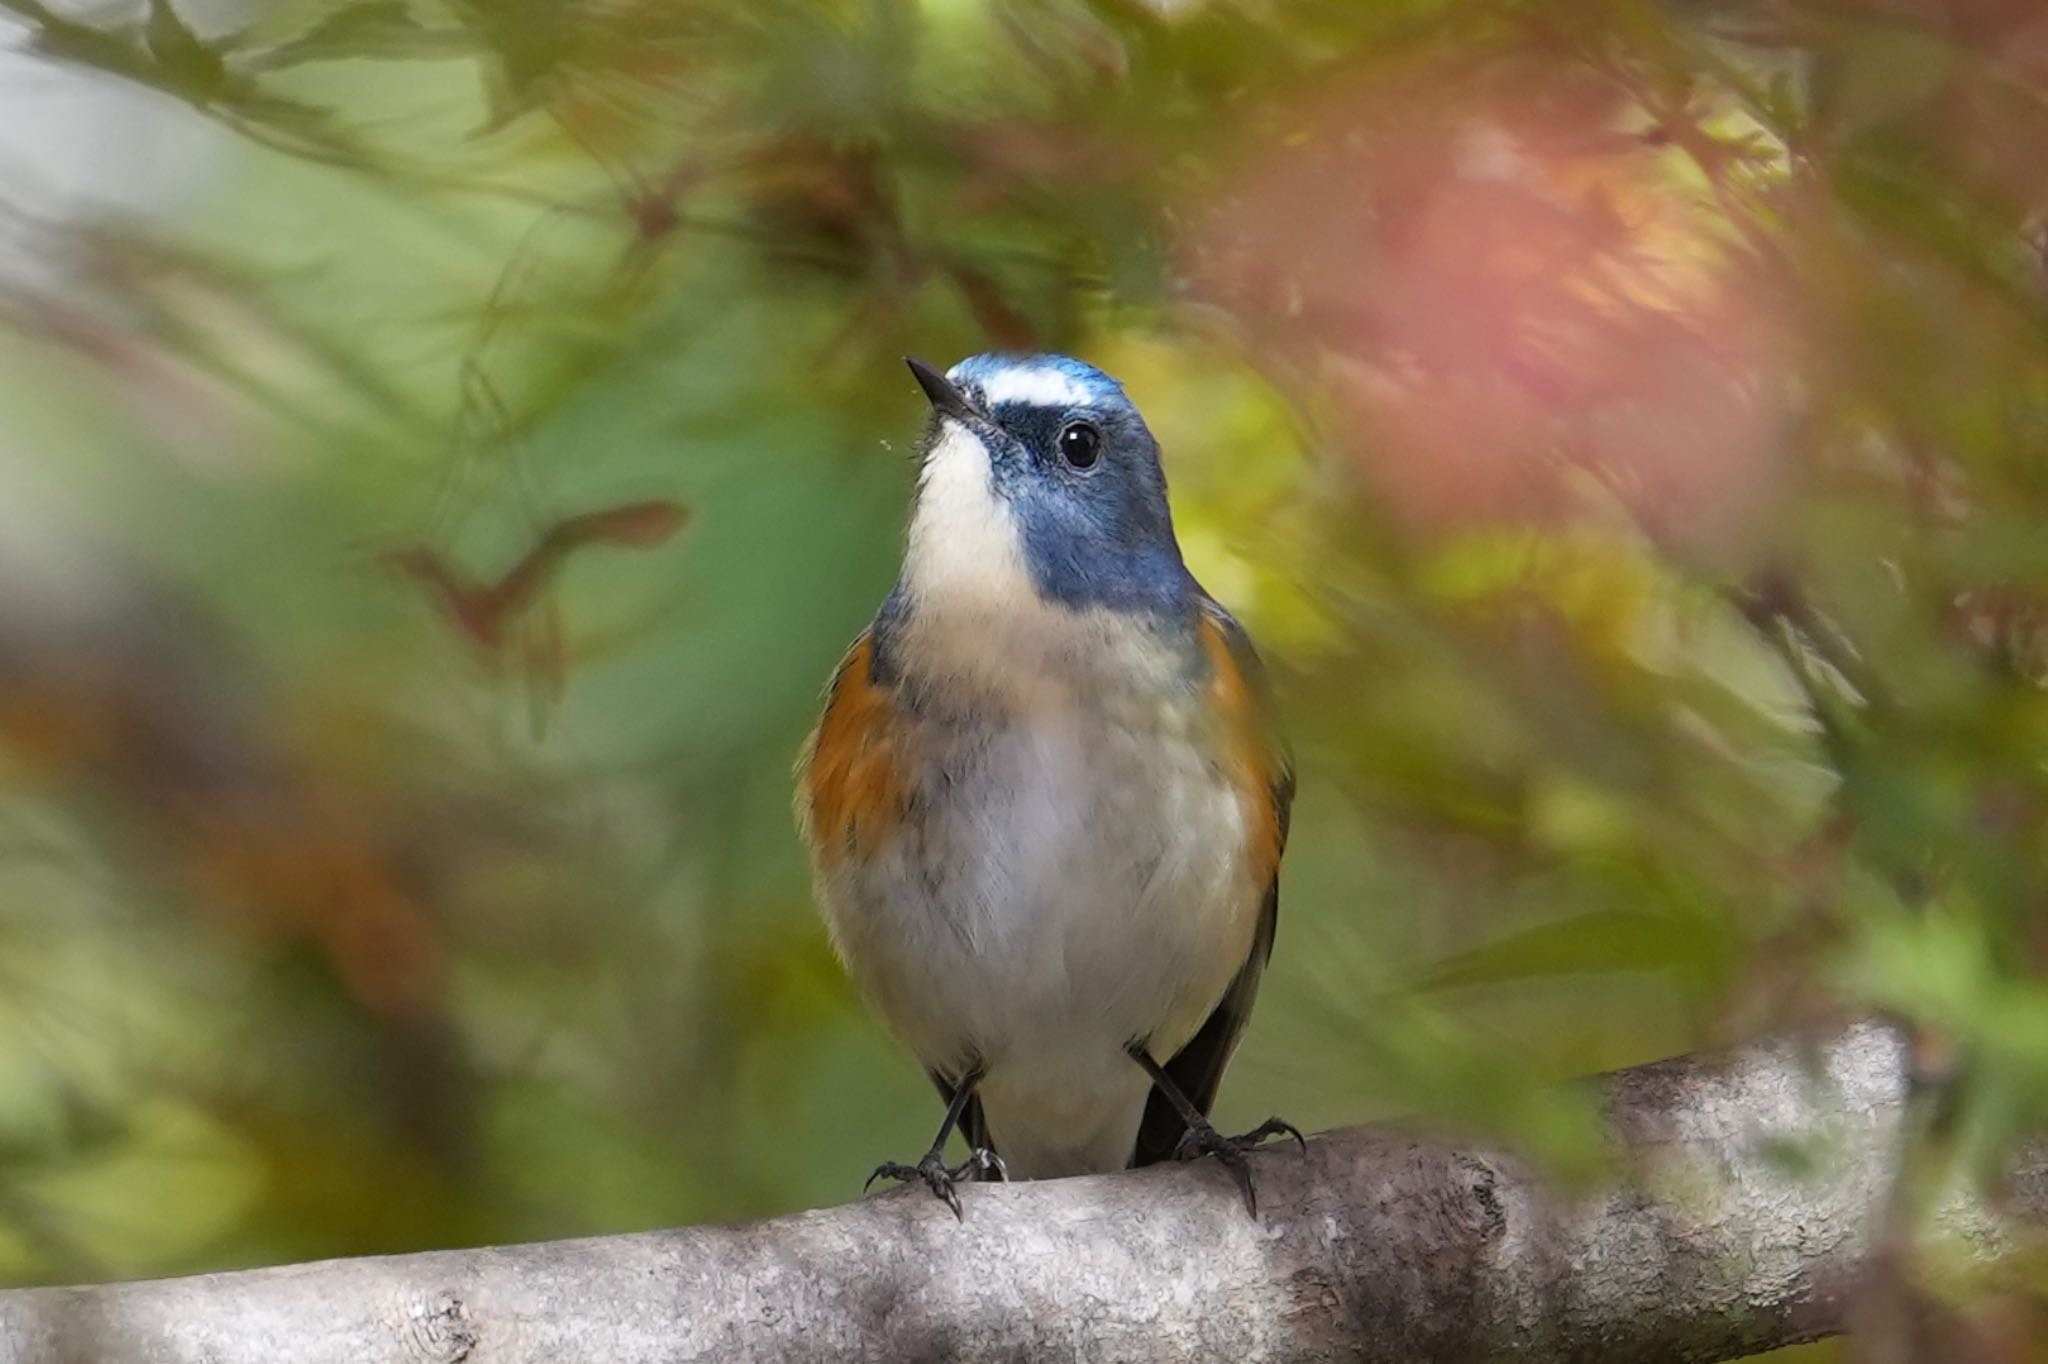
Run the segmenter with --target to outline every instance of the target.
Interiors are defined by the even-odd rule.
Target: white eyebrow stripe
[[[1053,367],[1035,366],[1005,369],[978,381],[985,405],[994,406],[1013,403],[1046,408],[1067,408],[1087,405],[1091,394],[1069,375]],[[947,376],[956,382],[962,382],[958,366]]]

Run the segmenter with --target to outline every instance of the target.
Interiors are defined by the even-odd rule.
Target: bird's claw
[[[1277,1135],[1291,1137],[1305,1154],[1306,1146],[1304,1136],[1291,1124],[1276,1117],[1270,1117],[1257,1127],[1241,1135],[1225,1136],[1207,1122],[1189,1126],[1175,1147],[1174,1159],[1184,1161],[1212,1155],[1231,1172],[1242,1190],[1249,1214],[1256,1220],[1257,1214],[1256,1194],[1246,1154]]]
[[[947,1166],[940,1151],[929,1151],[915,1166],[887,1161],[877,1167],[863,1186],[864,1193],[879,1179],[905,1182],[920,1180],[949,1207],[956,1219],[965,1220],[957,1189],[958,1184],[980,1174],[992,1174],[999,1180],[1007,1181],[1007,1167],[994,1151],[977,1147],[959,1165]]]

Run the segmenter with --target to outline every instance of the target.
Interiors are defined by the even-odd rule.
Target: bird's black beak
[[[971,401],[942,373],[928,364],[914,357],[905,357],[905,362],[936,412],[942,415],[962,420],[987,420],[987,412]]]

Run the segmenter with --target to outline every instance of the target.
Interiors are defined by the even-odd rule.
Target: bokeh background
[[[1306,1128],[1403,1114],[1512,1142],[1577,1178],[1601,1168],[1594,1111],[1567,1077],[1878,1009],[1911,1021],[1934,1063],[1915,1186],[1983,1170],[2048,1111],[2048,770],[2048,11],[2033,0],[1397,0],[91,0],[0,0],[0,1282],[93,1279],[750,1216],[849,1199],[875,1161],[921,1149],[936,1111],[924,1079],[861,1014],[817,926],[790,817],[790,769],[831,665],[891,583],[924,403],[897,358],[1049,347],[1121,375],[1162,438],[1183,541],[1199,577],[1252,626],[1275,674],[1303,776],[1274,970],[1220,1104],[1227,1126],[1282,1111]],[[2034,1308],[1912,1271],[1904,1217],[1891,1344],[1935,1357],[2026,1358]]]

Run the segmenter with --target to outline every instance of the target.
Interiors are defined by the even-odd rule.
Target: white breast
[[[925,1064],[955,1074],[974,1061],[985,1067],[984,1102],[998,1147],[1019,1177],[1119,1167],[1127,1157],[1149,1085],[1123,1048],[1143,1040],[1162,1061],[1186,1043],[1213,1009],[1250,952],[1264,887],[1254,886],[1246,854],[1246,812],[1189,727],[1194,699],[1187,689],[1113,688],[1093,666],[1084,685],[1064,667],[1042,675],[1003,702],[970,692],[960,713],[933,702],[917,717],[916,824],[874,861],[844,869],[825,893],[842,956],[878,1012]],[[1100,648],[1102,625],[1076,620],[1077,639]],[[1164,671],[1158,660],[1111,670],[1126,678]]]

